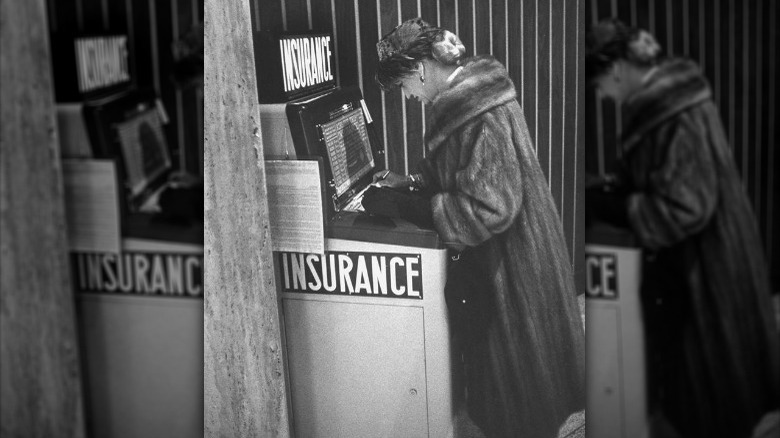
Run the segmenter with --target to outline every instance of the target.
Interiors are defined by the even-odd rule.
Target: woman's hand
[[[409,184],[408,178],[391,171],[387,170],[383,170],[378,172],[373,175],[373,179],[372,184],[381,187],[400,188],[407,187]]]

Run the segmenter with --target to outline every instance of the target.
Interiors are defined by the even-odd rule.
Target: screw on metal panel
[[[417,395],[417,390],[413,388],[409,390],[410,395],[414,396]]]

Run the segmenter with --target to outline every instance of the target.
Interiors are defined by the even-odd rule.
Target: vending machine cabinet
[[[439,247],[424,247],[328,238],[324,255],[310,254],[276,253],[277,283],[280,291],[291,409],[291,421],[295,437],[447,437],[453,434],[453,422],[448,319],[444,292],[447,252]],[[392,237],[392,230],[378,229],[387,236]]]
[[[635,245],[630,232],[601,224],[595,224],[586,234],[586,285],[587,423],[588,435],[603,438],[630,438],[646,436],[647,416],[643,327],[640,294],[641,270],[641,250]]]
[[[322,160],[321,177],[325,194],[323,204],[324,254],[275,251],[274,260],[280,305],[292,433],[298,437],[445,437],[453,435],[453,426],[450,342],[444,287],[446,279],[447,252],[435,231],[424,229],[400,219],[368,215],[360,210],[360,197],[384,163],[381,145],[359,88],[346,86],[288,103],[260,105],[266,158],[316,157]]]
[[[87,424],[90,436],[112,438],[181,437],[203,436],[203,245],[199,244],[131,238],[122,239],[121,253],[71,252],[79,326]]]

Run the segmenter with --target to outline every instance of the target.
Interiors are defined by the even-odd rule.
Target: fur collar
[[[658,69],[641,90],[634,94],[624,105],[624,147],[629,147],[636,143],[644,134],[666,120],[687,109],[711,98],[711,91],[708,83],[697,66],[693,61],[679,58],[669,60],[661,64]]]
[[[455,77],[448,88],[440,92],[433,102],[427,125],[425,140],[429,151],[433,151],[450,136],[453,132],[479,115],[516,98],[515,88],[503,65],[490,55],[483,55],[466,60],[463,70]]]

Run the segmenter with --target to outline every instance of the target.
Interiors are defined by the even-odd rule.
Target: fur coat
[[[741,182],[708,84],[693,62],[679,59],[664,62],[646,84],[624,104],[624,177],[629,181],[628,220],[646,251],[642,291],[646,325],[649,389],[652,393],[651,401],[688,437],[747,437],[762,414],[778,404],[778,338],[771,310],[768,276],[755,220]]]
[[[572,270],[560,221],[546,180],[540,168],[514,87],[503,66],[491,56],[468,59],[463,69],[432,103],[425,136],[427,155],[420,168],[427,185],[434,193],[431,201],[435,228],[449,246],[461,250],[460,259],[450,264],[446,291],[452,326],[464,360],[468,396],[467,405],[470,416],[490,437],[553,437],[569,415],[584,408],[584,333],[577,303]]]

